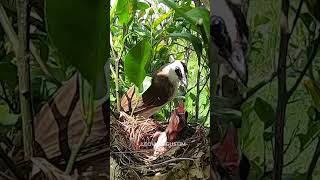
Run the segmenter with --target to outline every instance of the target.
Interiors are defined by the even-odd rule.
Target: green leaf
[[[156,21],[154,21],[152,25],[152,29],[154,29],[162,22],[169,17],[170,17],[170,16],[173,12],[174,11],[170,11],[162,15],[158,18],[157,17]]]
[[[195,8],[185,13],[185,15],[192,19],[192,21],[190,21],[192,24],[197,25],[198,23],[202,23],[203,26],[207,37],[208,39],[210,36],[210,18],[209,20],[210,15],[209,11],[207,9],[203,8]]]
[[[144,79],[146,75],[145,68],[146,63],[151,59],[152,55],[152,47],[148,39],[145,39],[136,44],[133,48],[131,48],[124,58],[124,68],[125,74],[128,78],[129,81],[133,83],[139,88]]]
[[[201,58],[202,52],[202,44],[199,38],[189,33],[172,33],[168,35],[173,38],[182,38],[192,43],[193,46],[199,58],[200,56]]]
[[[3,105],[1,105],[0,108],[0,124],[6,126],[15,125],[18,120],[19,116],[19,115],[9,113],[7,107]]]
[[[129,0],[125,1],[121,0],[118,0],[118,2],[116,6],[116,15],[118,15],[119,19],[119,24],[122,25],[127,24],[132,21],[133,18],[137,7],[137,0]]]
[[[256,113],[262,122],[264,122],[264,128],[266,129],[270,127],[274,122],[275,118],[275,112],[273,108],[269,103],[264,100],[260,98],[257,98],[255,102],[254,108]]]
[[[266,24],[270,22],[270,19],[268,17],[260,15],[256,15],[258,16],[255,16],[254,21],[254,25],[255,27]]]
[[[108,29],[108,21],[109,19],[107,11],[107,1],[103,0],[90,1],[84,0],[72,1],[74,0],[46,0],[46,6],[47,24],[49,37],[60,54],[63,58],[64,61],[68,62],[77,68],[84,77],[91,83],[95,83],[97,77],[103,76],[103,65],[107,58],[109,38]]]
[[[207,9],[198,7],[192,9],[187,12],[186,13],[183,9],[176,5],[176,3],[170,0],[160,0],[160,1],[169,7],[175,10],[176,13],[187,20],[187,21],[193,25],[202,25],[205,31],[207,37],[205,38],[209,39],[210,35],[210,18],[209,20],[210,15],[209,11]]]
[[[142,93],[143,93],[151,86],[152,78],[153,77],[147,76],[144,78],[143,84],[142,82],[143,86]]]
[[[0,80],[2,80],[9,84],[11,88],[13,88],[17,85],[18,81],[17,71],[17,67],[13,64],[9,62],[0,62]]]
[[[147,3],[143,2],[138,2],[137,5],[137,9],[140,10],[145,10],[149,8],[151,6]]]
[[[309,144],[312,142],[313,138],[320,134],[320,124],[319,122],[315,122],[311,121],[310,123],[306,134],[303,134],[301,133],[297,135],[299,139],[300,143],[300,152],[305,149],[308,145]]]

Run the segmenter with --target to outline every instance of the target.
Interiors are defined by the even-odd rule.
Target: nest
[[[203,176],[209,176],[209,146],[206,129],[200,125],[189,125],[177,136],[173,146],[168,147],[166,151],[160,155],[154,154],[153,143],[153,135],[158,131],[164,131],[168,124],[169,123],[160,123],[154,119],[135,116],[131,116],[121,111],[119,119],[111,118],[111,155],[113,163],[111,163],[112,171],[118,171],[116,172],[111,172],[111,178],[129,179],[152,179],[152,177],[163,175],[161,179],[168,175],[172,176],[174,171],[175,179],[179,179],[177,171],[177,167],[180,171],[184,169],[189,172],[193,169],[195,178],[188,178],[191,179],[207,179]],[[185,179],[186,172],[180,172],[182,179]]]

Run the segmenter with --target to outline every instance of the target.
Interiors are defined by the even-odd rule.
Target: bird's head
[[[212,151],[214,159],[214,167],[218,173],[221,177],[239,177],[243,180],[247,178],[248,177],[241,177],[244,170],[243,170],[241,162],[243,158],[240,149],[237,136],[237,131],[233,124],[230,124],[223,139],[221,143],[217,144],[212,147]]]
[[[163,68],[162,72],[168,75],[169,80],[173,83],[175,83],[180,82],[182,86],[187,87],[188,83],[187,78],[187,73],[188,73],[186,64],[182,61],[179,61],[177,60],[169,64]]]
[[[184,108],[184,104],[182,103],[179,104],[179,105],[171,114],[168,127],[167,126],[168,139],[169,141],[173,141],[177,134],[182,131],[182,130],[186,125],[188,114],[185,110]]]

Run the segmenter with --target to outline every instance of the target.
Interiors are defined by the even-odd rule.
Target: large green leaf
[[[170,16],[173,12],[174,11],[170,11],[162,15],[153,22],[152,27],[154,29],[162,22],[169,17],[170,17]]]
[[[193,46],[199,58],[200,56],[201,58],[202,50],[202,44],[200,40],[200,39],[193,35],[189,33],[172,33],[168,35],[173,38],[182,38],[187,40],[192,43]]]
[[[207,9],[203,8],[195,8],[185,13],[185,15],[191,18],[193,20],[191,21],[193,24],[197,24],[201,22],[204,28],[206,35],[207,38],[211,37],[210,36],[210,18],[209,20],[210,15],[209,11]]]
[[[126,55],[124,59],[124,66],[125,74],[128,78],[130,82],[134,83],[137,87],[140,87],[146,75],[145,68],[146,63],[149,61],[152,56],[152,47],[148,39],[145,39],[136,44],[134,47],[132,47]]]
[[[132,21],[135,12],[137,7],[137,0],[128,0],[126,1],[122,0],[118,0],[116,7],[116,15],[118,15],[119,19],[119,23],[120,25],[127,24]]]
[[[47,25],[49,36],[51,40],[61,56],[63,57],[64,61],[68,62],[75,66],[86,79],[91,83],[95,82],[96,78],[103,75],[103,65],[107,58],[109,38],[108,31],[108,19],[109,21],[107,10],[108,7],[107,2],[109,1],[101,0],[90,1],[84,0],[79,0],[75,1],[71,0],[47,0],[46,3]]]
[[[15,65],[9,62],[0,62],[0,80],[6,81],[12,88],[18,83],[17,68]]]
[[[169,7],[175,10],[176,13],[184,18],[190,23],[193,25],[202,25],[204,29],[207,40],[210,36],[210,18],[209,20],[210,15],[209,11],[207,9],[199,7],[195,8],[192,9],[186,12],[181,8],[174,2],[170,0],[163,0],[159,1],[162,2]],[[208,40],[207,42],[209,42]]]
[[[255,102],[254,108],[256,113],[262,122],[264,122],[264,128],[266,129],[271,126],[274,122],[275,118],[275,112],[273,108],[269,103],[264,100],[260,98],[257,98]]]

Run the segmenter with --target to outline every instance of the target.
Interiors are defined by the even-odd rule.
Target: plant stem
[[[28,29],[27,18],[27,14],[28,0],[17,0],[18,33],[19,43],[17,54],[18,78],[19,76],[19,94],[21,110],[22,120],[23,137],[24,153],[24,159],[29,160],[33,155],[33,131],[32,126],[33,118],[31,98],[31,92],[30,71],[30,67],[29,60],[30,56],[28,54],[28,42],[27,35]]]
[[[86,124],[85,128],[82,133],[80,138],[78,144],[74,145],[72,148],[68,163],[65,172],[65,174],[70,174],[72,170],[78,154],[86,140],[89,137],[91,130],[94,118],[95,112],[94,104],[95,90],[96,87],[94,83],[89,84],[85,82],[87,81],[81,77],[80,90],[81,97],[80,99],[82,104],[85,120],[85,124]]]
[[[320,156],[320,137],[319,135],[317,145],[311,161],[307,172],[307,176],[306,179],[308,180],[312,180],[312,175],[315,168],[317,164],[317,162]]]
[[[115,74],[116,72],[115,77],[115,85],[116,87],[115,86],[116,92],[116,99],[117,107],[117,111],[120,112],[120,101],[119,86],[119,59],[116,59],[115,64],[115,72],[116,70]]]
[[[65,172],[65,174],[70,174],[73,168],[73,166],[76,160],[78,154],[82,146],[86,140],[89,135],[89,127],[85,127],[84,131],[83,131],[79,140],[78,144],[73,146],[71,152],[70,156]]]
[[[195,105],[196,103],[195,112],[195,120],[198,121],[199,119],[199,108],[200,92],[200,86],[201,70],[201,57],[198,57],[198,68],[196,89],[197,93],[196,96],[196,100]]]
[[[282,0],[281,11],[281,22],[280,26],[281,34],[279,54],[278,65],[278,99],[276,111],[275,132],[275,156],[274,165],[273,180],[280,180],[282,176],[283,168],[283,155],[284,137],[284,133],[285,117],[288,98],[287,99],[286,72],[286,66],[287,60],[288,46],[290,35],[288,24],[289,0]]]

